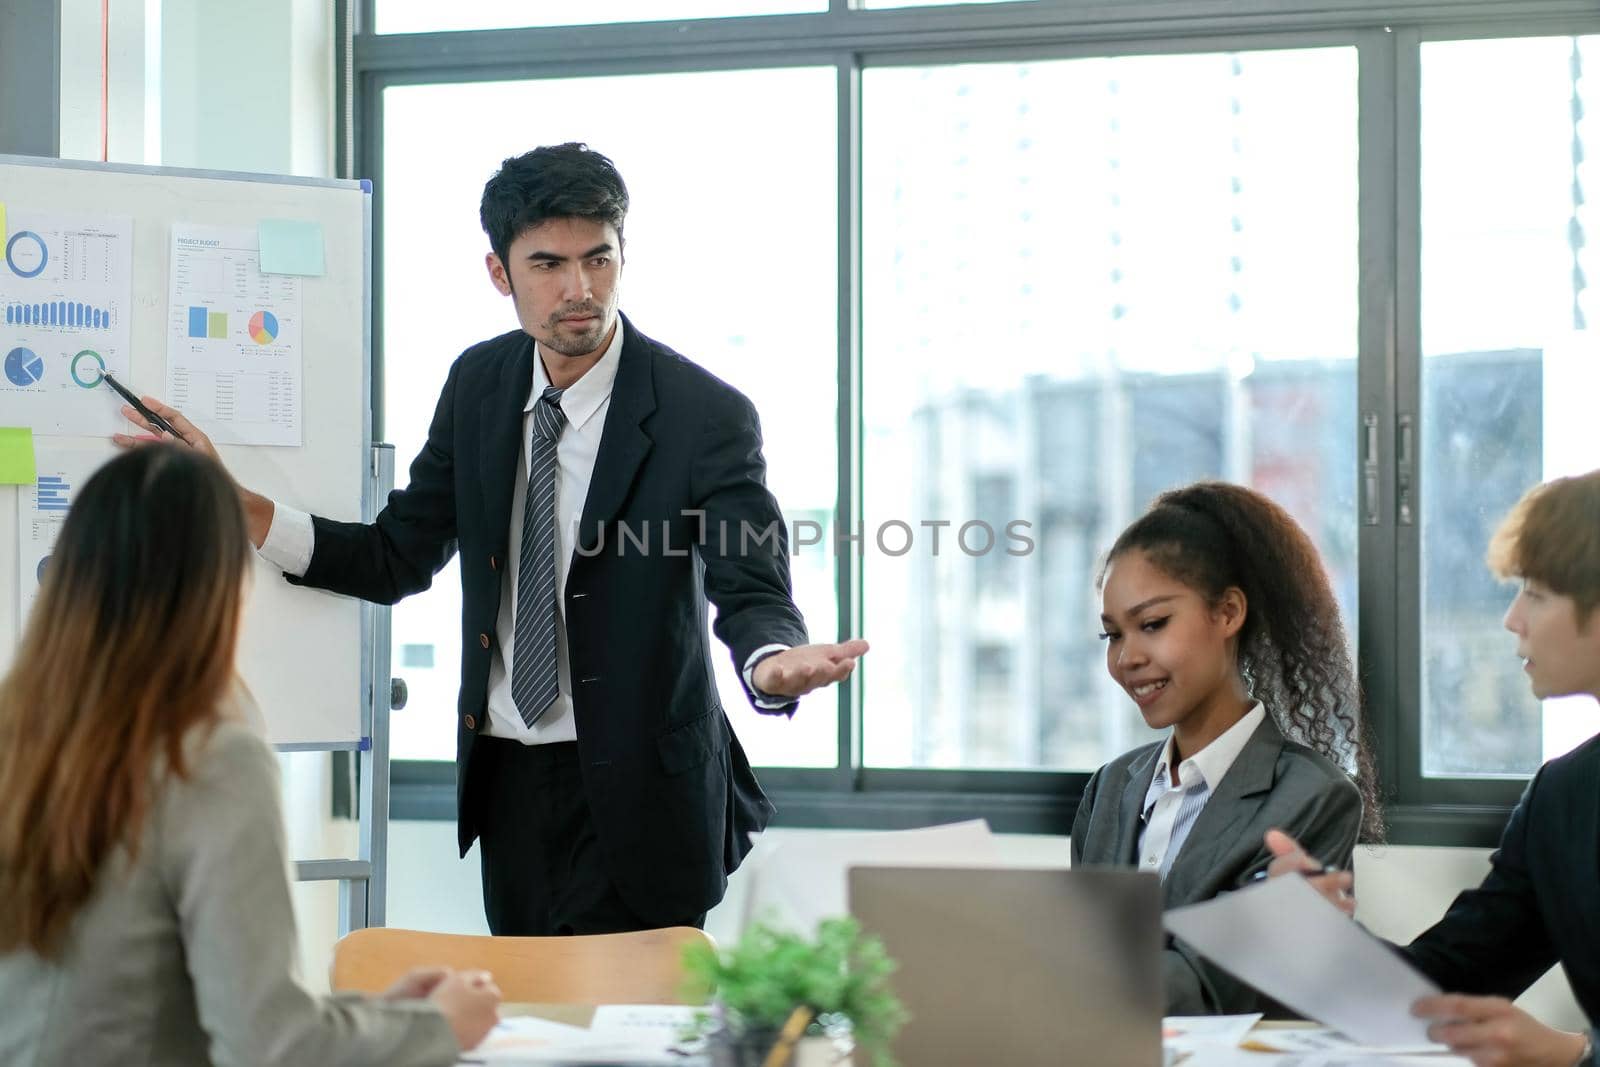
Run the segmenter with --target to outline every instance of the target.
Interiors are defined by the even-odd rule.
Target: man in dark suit
[[[1600,736],[1542,766],[1514,809],[1482,885],[1459,894],[1441,920],[1400,951],[1446,993],[1416,1002],[1412,1013],[1431,1020],[1429,1036],[1477,1063],[1511,1067],[1596,1065],[1595,1033],[1571,1034],[1543,1025],[1511,1002],[1555,964],[1561,965],[1590,1024],[1600,1022]],[[1518,578],[1523,585],[1504,616],[1536,698],[1584,695],[1600,700],[1600,470],[1535,486],[1517,504],[1490,542],[1489,562],[1499,578]],[[1278,856],[1269,869],[1275,875],[1319,867],[1290,835],[1272,830],[1265,841]],[[1331,902],[1354,914],[1351,874],[1339,872],[1309,878]]]
[[[634,327],[618,310],[628,192],[611,161],[579,144],[543,147],[507,161],[485,187],[480,216],[492,246],[485,263],[496,290],[512,299],[521,328],[467,349],[449,370],[424,447],[374,524],[344,523],[306,516],[241,490],[254,541],[291,581],[388,604],[425,588],[456,550],[461,553],[463,655],[458,712],[458,836],[461,853],[480,840],[486,913],[496,935],[599,933],[701,922],[772,812],[719,703],[707,639],[707,600],[717,608],[714,630],[733,655],[751,702],[763,712],[791,715],[799,695],[847,677],[866,644],[811,645],[790,591],[787,541],[779,508],[766,488],[757,413],[743,395]],[[188,442],[210,451],[210,442],[178,413],[154,404]]]

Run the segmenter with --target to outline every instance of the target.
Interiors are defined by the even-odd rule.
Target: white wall
[[[1458,890],[1477,884],[1488,870],[1489,850],[1405,846],[1359,847],[1355,858],[1359,920],[1375,933],[1392,940],[1406,942],[1439,918]],[[476,846],[465,860],[457,861],[454,822],[404,822],[391,823],[388,908],[390,926],[460,933],[486,933]],[[1528,991],[1518,1003],[1547,1023],[1570,1031],[1588,1027],[1564,977],[1556,968]],[[1071,840],[1062,836],[1000,835],[1002,857],[1006,862],[1052,867],[1067,866]],[[706,930],[722,944],[736,939],[745,888],[741,871],[735,873],[723,904],[708,915]],[[819,834],[848,834],[852,831],[774,830],[769,836],[774,842]]]

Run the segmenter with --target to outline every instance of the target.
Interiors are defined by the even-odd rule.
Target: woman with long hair
[[[1366,811],[1369,830],[1380,828],[1375,783],[1362,733],[1359,689],[1332,587],[1311,540],[1286,511],[1258,492],[1236,485],[1210,481],[1167,492],[1116,539],[1099,578],[1108,672],[1138,707],[1147,725],[1168,735],[1111,761],[1092,776],[1079,806],[1072,837],[1073,864],[1134,866],[1161,877],[1166,908],[1193,903],[1245,885],[1271,862],[1262,835],[1270,827],[1291,827],[1328,863],[1348,865]],[[1258,993],[1207,963],[1181,942],[1169,939],[1164,963],[1168,1015],[1260,1010]]]
[[[484,974],[413,973],[384,998],[313,996],[293,976],[295,938],[276,757],[252,724],[256,713],[235,674],[234,659],[250,551],[236,490],[219,465],[191,449],[151,444],[108,461],[81,489],[61,529],[0,698],[0,1060],[37,1066],[115,1063],[261,1065],[451,1064],[493,1026],[499,993]]]

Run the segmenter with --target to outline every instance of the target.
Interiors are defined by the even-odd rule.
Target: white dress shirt
[[[1172,785],[1171,767],[1176,755],[1174,737],[1169,734],[1145,797],[1141,817],[1142,827],[1139,839],[1140,870],[1157,873],[1164,881],[1202,810],[1265,716],[1264,706],[1257,700],[1241,719],[1207,746],[1178,764],[1178,785]]]
[[[557,620],[555,628],[559,694],[533,726],[525,725],[511,695],[511,668],[513,655],[515,600],[521,553],[510,552],[503,572],[495,644],[489,666],[485,734],[532,744],[576,740],[564,615],[564,594],[577,529],[588,493],[622,350],[625,327],[619,317],[612,341],[599,361],[561,395],[560,404],[566,420],[557,443],[556,516],[555,540]],[[288,573],[302,577],[309,566],[314,546],[314,528],[308,514],[275,503],[273,521],[258,553]],[[522,440],[512,501],[508,545],[520,545],[532,442],[534,406],[550,384],[541,349],[536,343],[532,383],[524,405]],[[751,655],[744,668],[744,680],[754,690],[752,679],[755,664],[766,655],[789,647],[767,644]],[[786,698],[766,698],[758,693],[757,707],[780,708],[792,702]]]

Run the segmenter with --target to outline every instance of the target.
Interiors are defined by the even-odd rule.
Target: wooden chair
[[[703,931],[685,926],[630,933],[560,937],[503,937],[447,934],[388,928],[354,930],[335,944],[332,971],[332,989],[380,993],[412,967],[435,965],[490,971],[507,1002],[550,1004],[685,1003],[681,954],[686,944],[714,942]]]

